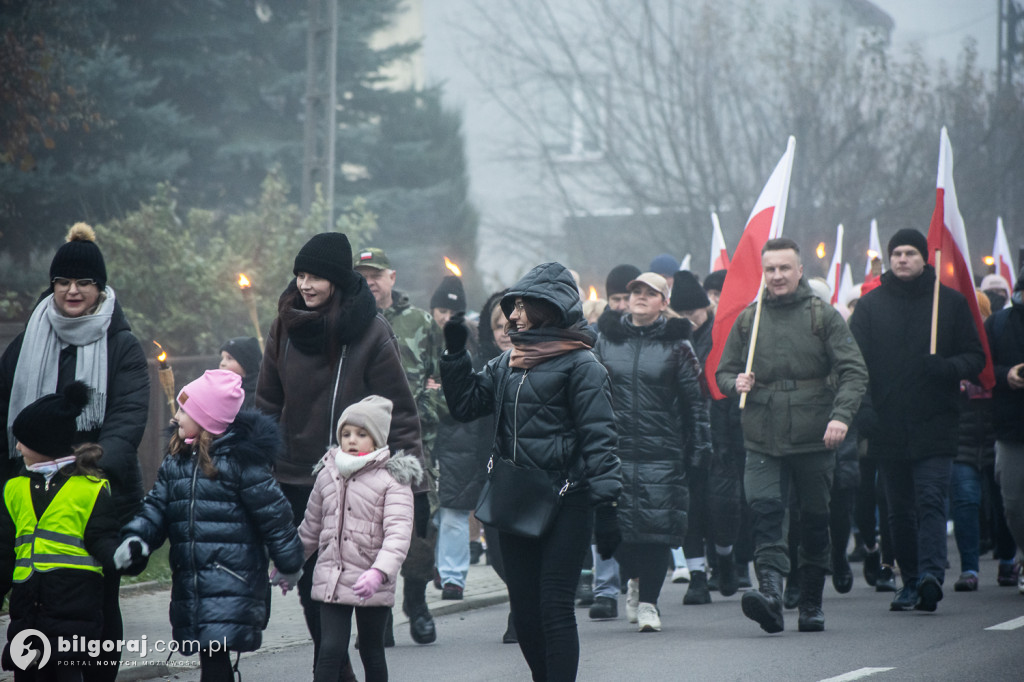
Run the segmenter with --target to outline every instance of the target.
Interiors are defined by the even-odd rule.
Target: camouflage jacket
[[[423,444],[426,454],[432,453],[438,422],[436,391],[426,388],[427,378],[434,377],[436,381],[440,377],[438,362],[443,343],[440,330],[429,313],[411,305],[407,294],[392,290],[392,306],[381,312],[391,325],[399,342],[401,361],[415,399],[420,418]]]

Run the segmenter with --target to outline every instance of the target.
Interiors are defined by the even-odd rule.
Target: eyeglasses
[[[75,282],[80,289],[85,287],[94,286],[98,286],[97,280],[90,278],[79,278],[79,279],[59,277],[55,277],[50,281],[55,287],[68,288]]]
[[[520,313],[525,313],[525,306],[524,302],[520,301],[515,303],[514,304],[514,310]]]

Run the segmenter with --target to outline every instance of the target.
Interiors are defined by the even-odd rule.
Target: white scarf
[[[115,305],[115,292],[107,286],[95,313],[73,318],[65,316],[58,310],[51,294],[36,306],[26,327],[12,385],[8,414],[8,436],[10,458],[17,458],[15,443],[11,429],[17,415],[26,407],[43,396],[54,393],[57,389],[60,352],[67,345],[77,346],[76,373],[75,379],[85,382],[92,390],[91,400],[77,420],[78,431],[88,431],[100,428],[104,422],[108,374],[107,335]]]
[[[26,467],[30,472],[43,474],[47,481],[51,480],[56,473],[62,468],[76,462],[77,458],[75,455],[72,455],[45,462],[29,465]]]
[[[338,449],[334,456],[336,466],[341,476],[347,479],[359,471],[372,462],[388,459],[390,449],[386,446],[365,455],[353,455],[345,452]]]

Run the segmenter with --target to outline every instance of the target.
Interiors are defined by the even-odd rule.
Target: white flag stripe
[[[821,680],[820,682],[848,682],[861,679],[876,674],[896,669],[892,667],[866,667],[845,674]]]
[[[881,260],[883,273],[885,270],[885,255],[882,250],[878,232],[878,225],[876,219],[872,219],[870,228],[869,245],[869,251],[873,252]],[[871,257],[867,256],[866,260],[865,277],[871,274]]]
[[[722,261],[723,255],[727,255],[727,249],[717,213],[712,211],[711,216],[713,227],[710,252],[709,267],[708,273],[727,267],[726,263]]]
[[[1012,631],[1024,627],[1024,616],[986,628],[984,630],[991,631]]]
[[[995,273],[1000,274],[1007,278],[1012,291],[1016,282],[1016,273],[1013,265],[1014,261],[1008,243],[1003,224],[1002,217],[998,217],[996,234],[992,253],[995,263]]]
[[[836,239],[836,244],[831,263],[827,274],[826,281],[829,287],[831,294],[831,302],[835,305],[838,301],[839,288],[841,285],[841,271],[843,255],[843,245],[844,229],[842,223],[837,226]]]
[[[958,203],[953,176],[953,153],[946,127],[941,130],[940,152],[938,170],[937,187],[944,190],[943,216],[945,227],[956,244],[965,263],[969,274],[970,281],[974,281],[964,222],[958,207]]]

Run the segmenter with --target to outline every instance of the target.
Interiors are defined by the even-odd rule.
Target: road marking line
[[[1024,626],[1024,617],[1020,617],[1015,619],[989,627],[984,629],[990,631],[1006,631],[1018,629]]]
[[[841,675],[821,680],[820,682],[850,682],[864,678],[879,673],[889,671],[895,669],[892,667],[882,667],[880,668],[866,667]]]

